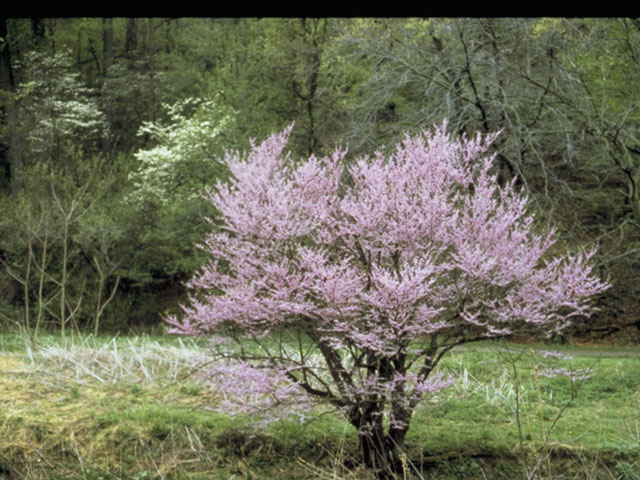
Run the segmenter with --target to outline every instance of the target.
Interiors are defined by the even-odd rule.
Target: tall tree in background
[[[7,18],[0,18],[0,162],[4,175],[3,182],[4,186],[10,182],[14,191],[20,191],[20,175],[22,167],[22,156],[20,146],[20,140],[17,133],[18,115],[15,96],[16,84],[12,64],[10,40],[8,36]]]
[[[357,63],[368,62],[370,75],[360,86],[363,90],[362,101],[352,103],[350,144],[358,150],[380,139],[391,143],[405,128],[414,132],[448,117],[452,130],[459,133],[503,131],[496,143],[498,172],[502,182],[515,177],[531,194],[547,224],[558,225],[560,238],[568,242],[577,240],[603,243],[598,258],[601,270],[614,268],[620,279],[608,294],[605,315],[617,321],[602,323],[598,328],[609,329],[640,321],[640,310],[634,299],[638,298],[640,281],[640,230],[636,227],[637,163],[636,143],[638,44],[637,22],[626,19],[501,19],[366,19],[355,21],[342,35],[342,52]]]
[[[232,111],[237,125],[225,135],[221,148],[249,149],[248,138],[262,138],[295,122],[288,147],[298,155],[325,154],[338,144],[349,147],[348,159],[377,148],[383,151],[395,144],[406,131],[417,133],[447,118],[453,134],[502,131],[496,142],[496,171],[502,184],[514,179],[527,190],[540,213],[538,223],[556,226],[561,242],[590,242],[601,244],[597,258],[600,270],[612,273],[615,284],[604,300],[603,318],[618,318],[601,326],[640,322],[640,286],[639,171],[637,79],[639,51],[638,21],[633,19],[519,19],[511,18],[443,19],[344,19],[70,18],[26,18],[1,20],[0,73],[2,96],[0,103],[0,190],[18,193],[26,170],[43,162],[72,171],[83,156],[104,155],[119,176],[120,196],[127,197],[136,164],[134,152],[152,151],[162,143],[150,131],[137,135],[145,121],[161,126],[172,123],[166,105],[217,98]],[[131,268],[130,282],[122,272],[121,289],[126,289],[148,265],[122,262]],[[137,222],[140,218],[122,206],[122,223]],[[126,224],[122,231],[140,231],[140,225]]]

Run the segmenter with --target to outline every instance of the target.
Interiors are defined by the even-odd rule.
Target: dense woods
[[[493,145],[500,182],[513,180],[529,197],[541,229],[556,228],[559,238],[554,254],[577,245],[599,248],[595,261],[600,274],[613,286],[598,298],[599,313],[570,333],[582,336],[621,334],[633,339],[640,323],[640,19],[380,19],[2,18],[0,24],[0,320],[4,326],[36,333],[40,330],[122,331],[159,325],[166,314],[175,312],[186,297],[183,285],[208,258],[194,246],[216,225],[205,221],[216,213],[200,192],[228,174],[220,158],[231,149],[247,151],[252,143],[294,124],[288,145],[294,158],[328,154],[338,146],[348,147],[346,162],[354,162],[362,153],[390,149],[405,133],[415,134],[446,121],[454,135],[501,132]]]

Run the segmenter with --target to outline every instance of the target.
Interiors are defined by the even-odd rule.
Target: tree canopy
[[[494,157],[484,155],[497,136],[451,140],[444,125],[432,132],[406,138],[388,157],[380,153],[357,160],[344,169],[345,150],[338,150],[326,157],[312,157],[298,164],[283,152],[291,129],[253,146],[247,157],[226,156],[231,176],[229,183],[219,182],[209,196],[220,217],[220,231],[209,235],[203,246],[214,259],[189,283],[195,291],[181,319],[172,318],[175,333],[226,335],[238,343],[232,348],[221,341],[220,355],[238,361],[215,372],[217,377],[232,370],[236,390],[246,388],[244,394],[280,389],[280,381],[288,381],[313,398],[339,408],[360,434],[364,463],[369,469],[401,471],[401,455],[413,410],[424,395],[446,386],[446,381],[432,374],[442,356],[457,344],[516,335],[548,336],[566,329],[574,318],[591,314],[590,300],[609,286],[593,275],[589,262],[595,251],[549,257],[554,232],[537,234],[526,196],[518,192],[512,181],[501,187],[492,171]],[[283,341],[288,335],[299,335],[299,343]],[[261,347],[255,352],[246,345],[255,340]],[[275,396],[282,402],[286,390]]]
[[[492,172],[502,187],[513,181],[527,193],[540,228],[556,228],[558,240],[552,249],[560,252],[576,244],[599,247],[593,259],[601,275],[611,278],[612,288],[598,298],[599,313],[588,323],[576,323],[568,335],[596,335],[624,332],[633,337],[638,330],[640,285],[640,149],[637,142],[640,22],[633,18],[388,18],[227,18],[1,18],[0,25],[0,199],[10,214],[0,222],[0,290],[8,292],[0,306],[3,323],[59,325],[63,309],[79,328],[93,328],[97,311],[103,311],[101,326],[118,330],[161,322],[163,311],[175,312],[186,297],[183,281],[192,276],[205,257],[193,247],[213,227],[203,219],[216,213],[198,192],[228,175],[220,161],[227,149],[250,150],[250,139],[264,139],[294,123],[287,146],[294,158],[329,155],[337,147],[348,148],[347,163],[376,150],[388,155],[405,134],[415,135],[448,119],[448,131],[455,136],[500,133],[493,145],[496,158]],[[80,202],[75,212],[88,211],[77,221],[64,221],[70,211],[57,208],[56,198]],[[43,204],[49,213],[47,222],[37,213]],[[63,278],[67,305],[60,309]]]

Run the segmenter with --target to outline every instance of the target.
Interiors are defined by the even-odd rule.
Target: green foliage
[[[17,93],[20,110],[20,127],[25,137],[25,143],[28,147],[27,152],[30,165],[35,161],[50,161],[64,164],[66,148],[82,148],[84,152],[91,154],[99,150],[100,143],[108,134],[106,119],[97,102],[93,90],[84,85],[79,73],[75,69],[69,52],[58,52],[52,55],[50,53],[33,51],[26,53],[19,68],[22,81],[18,86]]]
[[[11,206],[0,222],[0,248],[4,255],[2,267],[5,279],[12,279],[14,292],[8,302],[21,306],[6,319],[36,334],[40,328],[58,328],[67,317],[77,329],[92,324],[95,320],[96,310],[107,300],[104,292],[113,280],[114,267],[120,259],[115,249],[121,239],[122,230],[118,226],[107,200],[113,191],[116,178],[110,166],[100,158],[89,159],[84,162],[72,161],[64,157],[75,169],[56,170],[49,163],[40,163],[23,171],[23,189],[16,195],[3,197],[2,201]],[[101,283],[96,273],[100,270],[103,278]],[[81,153],[69,152],[72,157]]]
[[[223,155],[225,150],[233,147],[235,120],[233,111],[221,103],[221,96],[214,99],[187,99],[172,105],[165,105],[168,119],[166,122],[145,122],[140,129],[139,134],[148,136],[156,145],[152,148],[139,150],[134,154],[139,166],[130,176],[134,189],[131,195],[132,200],[138,202],[157,202],[164,205],[171,203],[192,201],[202,195],[205,188],[225,174],[217,158]]]
[[[74,178],[97,153],[114,169],[107,177],[117,182],[73,227],[72,245],[81,261],[74,263],[71,289],[78,295],[85,284],[81,309],[97,303],[100,295],[90,286],[97,273],[94,257],[111,277],[103,293],[108,294],[119,276],[120,284],[102,320],[115,329],[128,322],[127,317],[160,319],[160,309],[176,307],[179,295],[174,287],[179,277],[186,277],[206,259],[190,246],[201,240],[207,227],[198,219],[213,214],[198,198],[204,187],[226,175],[213,160],[228,148],[247,149],[250,138],[262,138],[295,122],[291,145],[293,155],[324,154],[338,144],[349,148],[349,159],[372,149],[384,150],[404,132],[416,132],[447,120],[453,133],[502,131],[495,145],[500,180],[513,179],[530,194],[532,204],[567,243],[600,243],[598,262],[604,276],[611,273],[614,286],[602,300],[601,322],[583,326],[597,336],[636,323],[640,278],[640,147],[636,136],[640,122],[639,90],[640,22],[633,18],[475,18],[319,18],[72,18],[8,19],[5,46],[10,54],[13,89],[5,65],[0,92],[0,189],[14,194],[4,200],[4,211],[26,212],[19,201],[22,177],[29,183],[39,168]],[[19,284],[5,270],[0,275],[0,292],[6,293],[0,311],[6,320],[25,310]],[[3,239],[9,261],[26,268],[28,246],[23,239]],[[48,185],[41,197],[51,197]]]
[[[233,147],[235,119],[230,108],[223,105],[219,96],[217,99],[188,99],[166,107],[167,121],[143,124],[140,135],[148,135],[156,145],[150,148],[139,150],[134,154],[139,166],[128,175],[132,188],[126,197],[120,220],[124,226],[131,260],[130,267],[122,274],[131,286],[161,288],[178,282],[190,275],[206,261],[206,257],[196,246],[211,227],[206,220],[215,214],[210,204],[202,198],[206,190],[227,175],[218,159],[227,148]],[[149,298],[150,307],[139,306],[148,314],[160,314],[156,300]]]
[[[32,352],[27,341],[19,350],[16,336],[0,336],[0,345],[8,345],[9,351],[1,350],[2,369],[8,373],[0,378],[2,401],[11,398],[0,413],[0,464],[20,478],[39,478],[31,468],[48,461],[47,478],[129,478],[149,472],[171,478],[229,478],[241,471],[255,478],[368,478],[351,463],[357,455],[357,433],[334,412],[308,416],[303,423],[298,419],[281,420],[258,432],[248,427],[246,418],[229,416],[213,411],[222,395],[182,362],[200,361],[207,348],[206,341],[187,341],[174,337],[77,337],[63,340],[58,336],[43,336],[38,342],[42,349]],[[408,459],[423,478],[520,478],[526,474],[518,463],[518,435],[512,407],[513,393],[507,387],[514,375],[494,344],[488,343],[456,351],[442,362],[446,374],[457,376],[456,384],[434,395],[428,406],[417,413],[408,438]],[[550,438],[552,475],[529,471],[530,478],[634,479],[638,472],[638,397],[637,352],[632,348],[603,351],[597,348],[571,348],[573,368],[593,368],[593,375],[583,385],[573,405],[566,410]],[[521,383],[522,409],[529,456],[536,457],[544,422],[556,415],[566,400],[560,394],[568,382],[539,376],[542,399],[534,381]],[[528,379],[538,363],[551,361],[538,353],[518,359],[517,370],[521,379]],[[626,386],[619,391],[607,391],[617,378]],[[544,403],[546,418],[540,417],[540,402]],[[509,344],[515,354],[524,346]],[[533,346],[535,352],[549,347]],[[589,385],[596,387],[585,396]]]
[[[640,468],[638,464],[633,464],[626,461],[622,461],[617,463],[615,468],[618,475],[621,480],[640,480]]]

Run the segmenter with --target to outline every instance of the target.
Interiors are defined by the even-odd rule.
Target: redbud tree
[[[446,124],[422,135],[407,137],[387,156],[380,153],[348,163],[340,149],[324,159],[312,156],[301,164],[284,153],[290,129],[252,146],[247,156],[226,155],[231,180],[217,185],[208,195],[219,214],[218,227],[202,245],[213,258],[190,283],[194,292],[182,318],[169,319],[177,333],[212,335],[237,341],[237,347],[226,350],[238,361],[225,374],[236,376],[228,385],[247,385],[241,380],[250,380],[252,391],[274,392],[280,398],[298,391],[338,408],[358,431],[365,466],[387,472],[397,469],[412,415],[422,397],[449,384],[434,371],[442,357],[457,344],[516,335],[548,335],[561,331],[576,318],[591,313],[590,298],[608,286],[593,275],[589,263],[594,251],[552,257],[553,232],[538,233],[526,198],[511,182],[501,186],[492,172],[493,157],[486,154],[496,135],[456,140],[446,134]],[[252,340],[260,347],[245,347]]]

